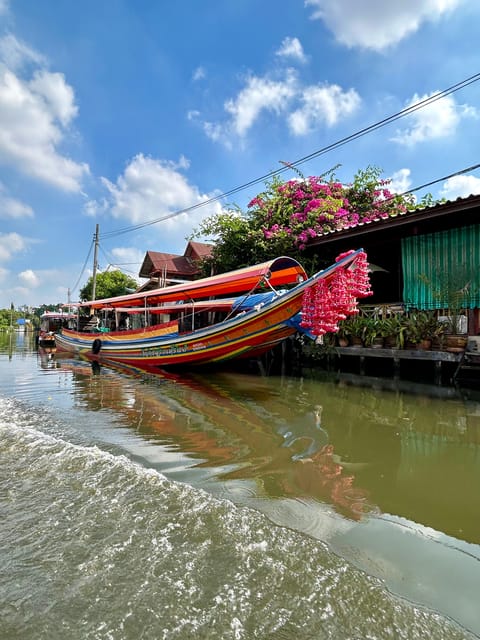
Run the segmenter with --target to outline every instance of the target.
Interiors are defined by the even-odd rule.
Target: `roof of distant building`
[[[211,255],[212,245],[190,241],[187,245],[185,252],[183,256],[169,253],[152,251],[147,251],[143,262],[139,272],[139,277],[148,278],[179,279],[190,280],[200,273],[198,264],[202,259]]]

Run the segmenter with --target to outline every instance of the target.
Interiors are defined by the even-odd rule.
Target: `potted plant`
[[[469,267],[457,263],[448,268],[443,268],[439,266],[431,271],[433,275],[429,277],[424,274],[419,275],[420,280],[425,284],[430,291],[433,299],[438,307],[446,308],[447,314],[442,321],[444,326],[445,337],[447,344],[447,350],[460,351],[464,349],[467,341],[466,333],[461,324],[461,320],[470,299],[473,294],[472,285],[474,278],[472,271]]]
[[[346,319],[338,323],[338,330],[336,334],[337,336],[338,346],[343,347],[347,347],[350,343],[350,339],[351,333],[349,325]]]
[[[363,337],[366,317],[356,314],[342,320],[339,324],[339,330],[338,335],[348,339],[351,346],[363,346]]]
[[[366,317],[364,322],[363,337],[364,346],[372,348],[382,348],[384,344],[384,340],[386,329],[385,321],[381,318],[375,317]]]
[[[416,340],[417,348],[427,350],[431,349],[432,343],[433,340],[442,336],[445,330],[445,325],[438,320],[436,311],[429,310],[415,312],[414,316],[416,327]]]
[[[405,318],[405,348],[410,349],[416,349],[419,342],[420,342],[421,338],[417,322],[417,311],[410,311]]]
[[[402,313],[395,313],[389,316],[384,319],[385,335],[384,343],[386,347],[390,348],[403,349],[405,344],[405,337],[407,328],[407,324],[405,320],[406,316]]]

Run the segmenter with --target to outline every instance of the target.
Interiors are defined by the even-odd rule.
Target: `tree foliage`
[[[381,179],[382,170],[370,166],[355,175],[352,183],[344,185],[337,181],[333,170],[320,176],[305,177],[295,169],[297,177],[283,183],[276,175],[265,185],[265,190],[252,199],[245,213],[237,208],[204,220],[191,237],[206,237],[215,243],[212,256],[203,266],[204,273],[222,272],[274,258],[281,255],[288,255],[302,262],[307,270],[312,272],[318,268],[316,254],[308,250],[309,243],[315,238],[331,232],[351,228],[378,220],[396,216],[414,208],[415,204],[412,196],[394,194],[388,188],[390,181]]]
[[[28,320],[33,328],[37,327],[39,324],[39,317],[33,312],[28,312],[24,309],[20,310],[12,308],[8,309],[0,309],[0,331],[3,331],[11,327],[14,328],[17,326],[17,320],[22,319]]]
[[[134,290],[138,287],[137,283],[132,277],[128,276],[118,269],[111,271],[106,271],[102,273],[98,273],[96,277],[95,298],[100,299],[124,295],[130,292],[129,290]],[[79,294],[80,300],[84,302],[92,299],[93,277],[90,277],[85,286],[81,289]]]

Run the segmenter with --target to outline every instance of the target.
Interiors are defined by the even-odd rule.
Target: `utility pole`
[[[96,285],[97,265],[98,267],[97,261],[98,255],[99,233],[99,226],[100,225],[96,224],[96,229],[94,237],[94,243],[95,241],[94,250],[93,270],[92,281],[92,295],[91,300],[94,302],[96,294]]]

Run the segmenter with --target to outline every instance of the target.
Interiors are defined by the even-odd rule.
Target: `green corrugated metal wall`
[[[404,283],[403,298],[406,305],[420,309],[437,308],[447,307],[446,300],[441,300],[439,295],[433,294],[433,287],[423,282],[419,276],[423,273],[431,283],[436,283],[441,287],[440,283],[449,278],[451,283],[456,277],[457,283],[462,281],[462,275],[468,272],[468,277],[463,279],[461,286],[470,281],[470,292],[464,299],[464,308],[480,307],[480,224],[467,227],[402,239],[402,263]]]

